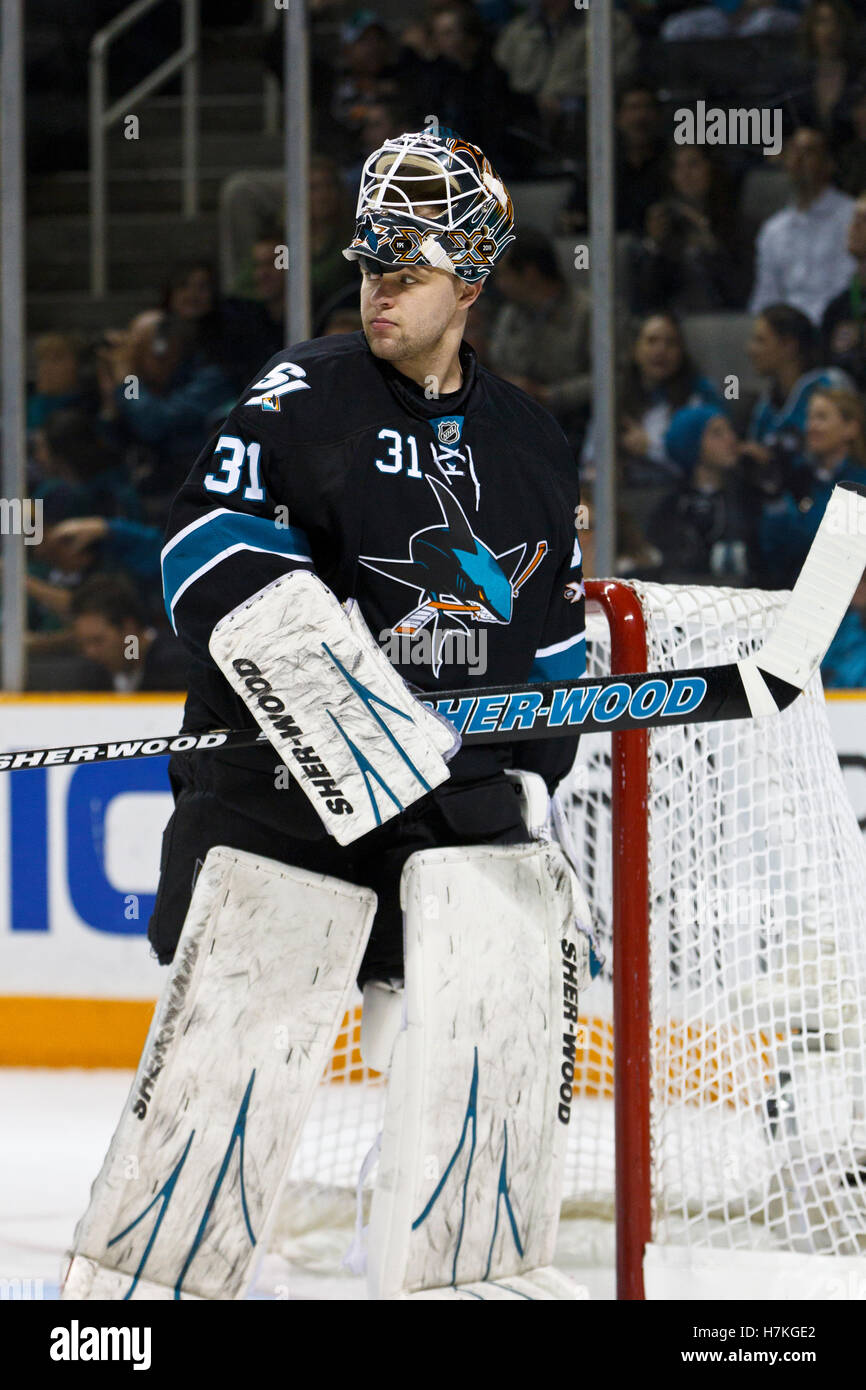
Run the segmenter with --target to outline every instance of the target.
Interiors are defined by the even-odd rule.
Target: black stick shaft
[[[727,665],[682,672],[628,674],[567,682],[530,683],[439,692],[422,696],[423,703],[449,718],[461,734],[463,745],[516,741],[672,725],[745,718],[751,713],[737,665]],[[268,742],[265,735],[252,730],[214,730],[48,749],[32,749],[0,754],[0,771],[154,757],[182,751],[190,752],[251,747]],[[778,681],[777,701],[781,709],[800,692]]]

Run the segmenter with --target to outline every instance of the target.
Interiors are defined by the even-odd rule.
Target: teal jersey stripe
[[[534,660],[529,676],[531,682],[570,680],[580,679],[585,675],[586,665],[586,643],[584,638],[562,651],[549,654]]]
[[[300,528],[279,526],[271,519],[248,514],[219,509],[179,534],[165,546],[162,556],[163,590],[167,615],[174,626],[174,608],[179,598],[196,579],[232,554],[245,550],[273,553],[302,563],[311,561],[310,545],[306,535]]]

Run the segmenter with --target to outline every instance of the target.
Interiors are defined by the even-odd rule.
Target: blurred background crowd
[[[592,575],[592,493],[597,469],[612,465],[619,475],[618,574],[663,582],[787,588],[799,570],[835,480],[866,481],[866,0],[621,0],[615,11],[618,352],[615,363],[592,363],[588,290],[586,12],[569,0],[431,0],[367,9],[313,0],[309,217],[313,335],[358,331],[358,269],[344,260],[363,159],[387,137],[437,124],[481,145],[513,194],[518,237],[473,309],[467,335],[484,365],[523,388],[556,415],[573,448],[591,521],[583,536],[587,573]],[[94,31],[125,7],[121,3],[27,0],[29,496],[43,502],[44,540],[28,549],[30,689],[183,689],[186,658],[165,623],[158,559],[168,507],[197,455],[241,392],[284,342],[284,188],[279,138],[262,126],[262,86],[283,82],[281,37],[253,0],[203,0],[202,210],[190,225],[177,212],[178,89],[170,85],[140,108],[140,139],[112,144],[110,294],[96,302],[86,292],[87,51]],[[674,113],[702,101],[712,107],[778,110],[783,137],[780,152],[766,157],[759,144],[677,144]],[[124,93],[177,47],[175,6],[161,6],[116,47],[112,87]],[[862,586],[823,667],[827,685],[866,687],[866,583]],[[617,458],[595,458],[591,406],[593,370],[618,373]]]

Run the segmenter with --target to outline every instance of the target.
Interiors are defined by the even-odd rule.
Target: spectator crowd
[[[617,469],[619,574],[664,582],[786,588],[799,571],[835,482],[866,478],[866,0],[626,0],[615,7],[617,360],[598,368],[617,373]],[[263,363],[285,345],[284,177],[281,170],[244,169],[220,190],[220,257],[170,264],[148,310],[92,339],[66,330],[40,334],[32,344],[28,417],[29,495],[43,504],[44,539],[28,550],[28,628],[35,688],[183,689],[186,664],[161,610],[159,555],[169,505],[194,460]],[[345,259],[362,161],[383,139],[431,124],[480,144],[514,195],[517,238],[472,309],[467,335],[484,365],[521,388],[555,414],[572,446],[589,509],[600,460],[593,444],[590,320],[586,267],[588,210],[586,12],[569,0],[429,0],[398,20],[320,0],[312,6],[310,240],[313,335],[359,331],[358,273]],[[721,107],[755,107],[781,113],[781,150],[767,156],[759,146],[676,143],[674,111],[704,98]],[[826,683],[866,687],[866,584],[862,586],[824,665]],[[281,77],[277,39],[261,53],[261,63]],[[587,573],[592,573],[592,526],[584,537]]]

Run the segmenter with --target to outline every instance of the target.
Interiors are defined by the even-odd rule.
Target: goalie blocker
[[[396,816],[449,777],[446,757],[455,753],[460,743],[452,725],[417,702],[369,633],[356,602],[344,609],[321,579],[297,569],[266,586],[216,624],[209,642],[210,653],[234,690],[241,697],[314,808],[328,831],[343,846]]]

